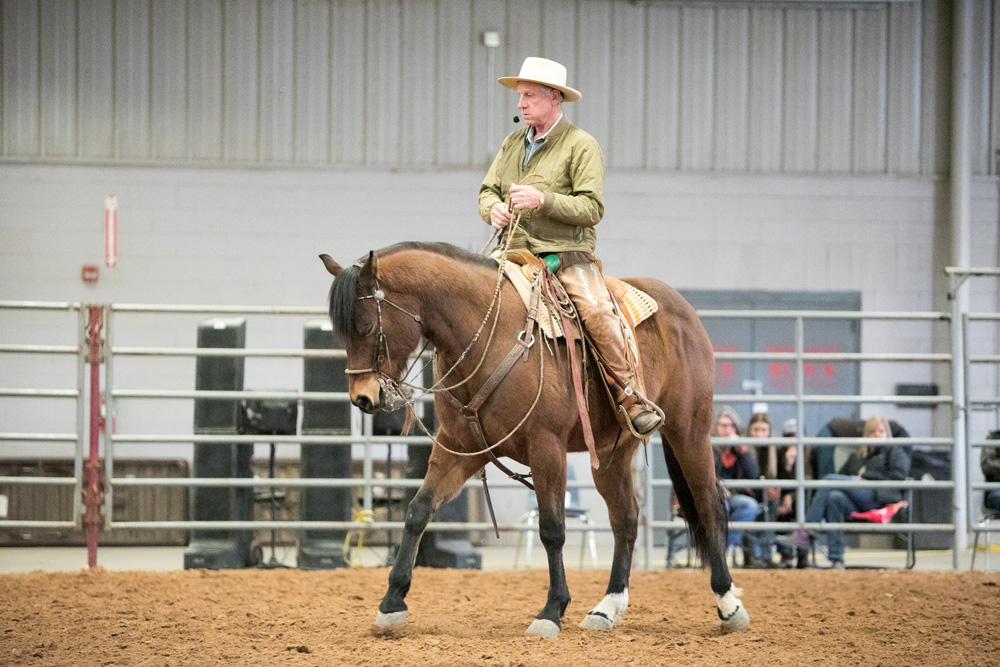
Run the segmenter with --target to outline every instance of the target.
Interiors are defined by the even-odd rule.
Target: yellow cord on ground
[[[346,564],[352,568],[359,568],[364,566],[361,556],[361,552],[363,548],[363,541],[366,530],[365,528],[355,531],[349,531],[345,537],[343,552],[343,557]],[[374,523],[375,518],[373,510],[360,510],[355,512],[354,523],[369,524]],[[357,535],[357,545],[352,550],[351,541],[353,535]]]

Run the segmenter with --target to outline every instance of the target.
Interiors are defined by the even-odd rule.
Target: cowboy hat
[[[527,57],[523,63],[519,75],[515,77],[503,77],[497,80],[501,85],[516,90],[518,83],[524,81],[537,83],[562,91],[564,101],[569,102],[578,101],[581,97],[581,92],[566,86],[567,71],[565,66],[552,60],[536,57]]]

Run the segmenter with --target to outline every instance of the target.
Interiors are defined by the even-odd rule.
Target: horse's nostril
[[[368,413],[372,412],[373,406],[372,402],[368,397],[363,395],[360,395],[353,400],[354,405],[356,406],[364,412]]]

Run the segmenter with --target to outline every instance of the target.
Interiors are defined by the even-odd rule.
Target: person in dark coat
[[[981,468],[986,482],[1000,482],[1000,447],[984,447],[981,452]],[[984,494],[984,506],[990,510],[1000,511],[1000,489],[988,491]],[[986,438],[994,441],[1000,439],[1000,431],[992,431]]]
[[[714,450],[716,475],[719,480],[760,479],[760,468],[753,451],[745,444],[724,445]],[[752,490],[726,487],[726,506],[729,513],[730,521],[754,521],[760,511],[760,505]],[[739,419],[735,411],[729,406],[722,406],[716,414],[713,425],[712,436],[739,440]],[[765,567],[760,557],[759,548],[752,534],[748,534],[744,540],[744,530],[729,530],[729,547],[742,544],[744,551],[744,566],[755,568]]]
[[[845,523],[852,512],[865,512],[902,500],[903,490],[894,488],[823,488],[818,491],[808,509],[805,518],[807,522]],[[861,454],[852,454],[839,473],[826,475],[824,480],[848,480],[855,479],[904,481],[910,472],[911,459],[907,449],[899,445],[865,447]],[[843,531],[827,530],[828,556],[834,569],[844,569],[844,554]],[[863,438],[891,438],[890,426],[884,417],[871,417],[865,424]]]

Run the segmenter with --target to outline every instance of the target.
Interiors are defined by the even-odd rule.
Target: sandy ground
[[[424,665],[1000,665],[1000,576],[996,573],[889,571],[734,571],[752,619],[749,632],[721,635],[705,570],[633,572],[628,613],[611,632],[584,631],[576,625],[601,598],[606,585],[607,571],[568,571],[572,596],[560,637],[553,639],[528,638],[522,634],[544,602],[548,575],[543,571],[465,571],[417,569],[409,598],[409,621],[404,631],[391,638],[374,636],[370,627],[386,584],[388,570],[112,572],[100,569],[70,573],[31,573],[0,576],[0,665],[175,665],[179,664]]]

